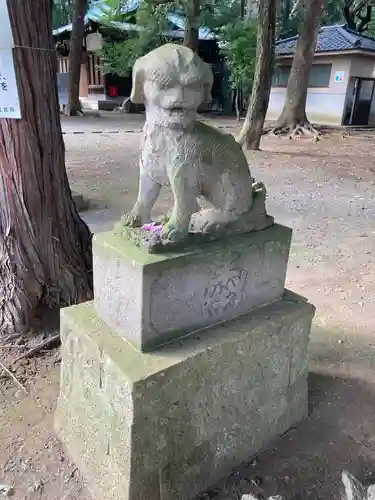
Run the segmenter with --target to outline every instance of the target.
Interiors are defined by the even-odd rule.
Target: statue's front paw
[[[124,226],[131,227],[139,227],[142,225],[142,221],[140,216],[136,214],[130,213],[125,214],[122,218],[121,221]]]
[[[201,228],[201,232],[204,234],[211,235],[215,234],[221,231],[225,226],[225,224],[213,221],[205,221]]]
[[[184,230],[182,230],[179,226],[172,224],[169,222],[163,226],[162,234],[161,232],[161,238],[162,242],[167,243],[177,243],[182,241],[187,238],[188,234],[188,231]]]

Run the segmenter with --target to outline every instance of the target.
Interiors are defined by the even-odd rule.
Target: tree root
[[[306,137],[311,137],[314,142],[318,142],[322,134],[318,129],[313,126],[310,122],[307,121],[302,124],[294,123],[296,124],[289,124],[277,125],[267,133],[272,136],[287,134],[290,140],[305,136]]]
[[[6,374],[8,376],[16,383],[16,385],[28,395],[29,394],[27,390],[16,377],[1,361],[0,363],[0,367]]]
[[[20,361],[20,360],[25,359],[40,353],[43,349],[51,348],[56,345],[60,343],[60,334],[57,334],[47,339],[36,346],[32,348],[25,353],[19,356],[15,359],[13,360],[11,364],[13,365]]]

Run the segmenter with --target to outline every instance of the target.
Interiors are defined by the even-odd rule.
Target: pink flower
[[[161,224],[157,224],[154,222],[150,222],[152,223],[145,224],[140,228],[143,230],[148,231],[154,233],[158,235],[161,234],[162,230],[162,226]]]

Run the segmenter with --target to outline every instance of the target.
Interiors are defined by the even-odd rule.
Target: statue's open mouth
[[[184,112],[184,108],[180,107],[174,107],[171,109],[171,113],[173,114],[177,114],[182,113]]]

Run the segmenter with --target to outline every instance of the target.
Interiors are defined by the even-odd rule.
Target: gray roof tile
[[[324,26],[319,30],[316,48],[316,52],[335,52],[351,50],[363,50],[375,52],[375,38],[357,33],[349,29],[343,25]],[[296,36],[283,40],[279,40],[276,44],[276,56],[290,55],[294,54],[298,36]]]

